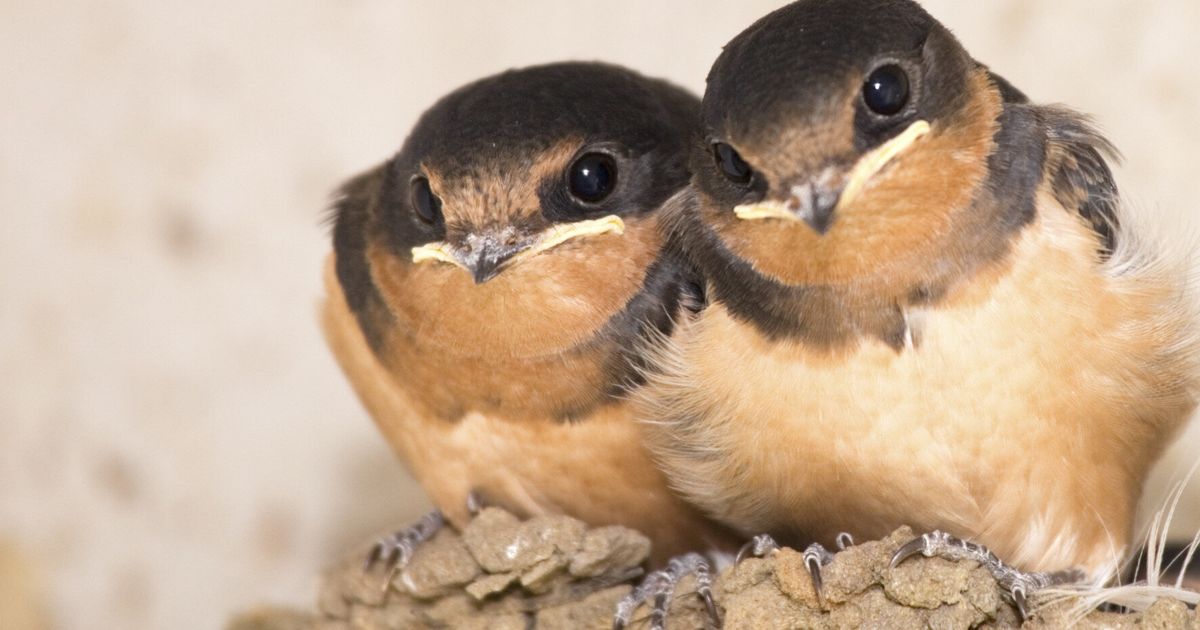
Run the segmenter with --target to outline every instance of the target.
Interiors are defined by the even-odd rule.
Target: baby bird
[[[448,520],[459,527],[469,519],[468,496],[524,516],[546,513],[567,514],[593,525],[619,524],[637,528],[652,538],[656,558],[721,545],[726,533],[672,493],[644,447],[625,394],[640,383],[638,348],[646,337],[670,334],[675,317],[694,300],[694,282],[678,257],[662,248],[658,208],[688,183],[687,152],[698,115],[698,99],[677,87],[608,64],[562,63],[507,72],[469,84],[439,100],[421,119],[395,157],[346,183],[335,208],[334,251],[327,267],[323,325],[335,356],[379,428]],[[436,513],[375,553],[403,555],[442,524]]]
[[[657,355],[657,375],[637,394],[651,447],[677,490],[711,516],[747,534],[767,532],[788,542],[831,544],[840,532],[875,539],[904,524],[934,533],[903,552],[990,554],[957,538],[971,539],[1022,571],[1078,569],[1095,578],[1111,574],[1130,545],[1134,511],[1149,467],[1197,405],[1197,323],[1181,267],[1172,265],[1128,224],[1108,164],[1116,152],[1083,116],[1065,108],[1032,104],[1021,92],[969,56],[952,34],[911,0],[800,0],[763,17],[728,44],[711,69],[701,110],[705,142],[692,152],[693,199],[668,213],[677,247],[707,278],[707,309],[680,326]]]

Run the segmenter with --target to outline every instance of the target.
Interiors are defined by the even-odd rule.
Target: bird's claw
[[[382,588],[387,588],[395,574],[406,566],[412,558],[418,546],[431,538],[446,525],[442,511],[436,509],[422,517],[413,525],[382,538],[372,547],[363,563],[363,574],[368,572],[381,562],[386,576]]]
[[[802,558],[812,580],[813,587],[819,602],[823,601],[822,591],[823,585],[822,568],[833,560],[833,555],[825,547],[818,543],[812,543],[802,554]],[[761,534],[754,537],[741,548],[736,557],[735,564],[739,564],[747,557],[763,557],[778,550],[780,545],[768,534]],[[854,545],[853,537],[847,533],[839,533],[835,540],[839,552]]]
[[[802,554],[802,558],[811,578],[814,591],[817,597],[819,604],[824,605],[823,594],[823,585],[822,568],[833,560],[833,554],[828,551],[825,547],[818,543],[811,543]]]
[[[780,545],[768,534],[761,534],[754,537],[740,548],[735,557],[735,565],[740,565],[743,561],[749,557],[761,558],[778,550]]]
[[[939,557],[951,560],[966,560],[975,561],[992,574],[1002,588],[1007,590],[1023,622],[1029,618],[1028,598],[1032,594],[1047,588],[1081,581],[1085,577],[1082,571],[1075,569],[1052,572],[1023,572],[1006,564],[983,545],[964,540],[941,531],[935,531],[923,535],[903,545],[894,553],[890,563],[891,568],[918,554],[928,557]]]
[[[704,604],[709,618],[714,626],[721,627],[721,617],[712,595],[712,573],[709,563],[701,554],[689,553],[670,560],[665,569],[650,573],[633,591],[619,602],[613,622],[613,630],[623,630],[630,622],[634,613],[645,601],[652,599],[653,603],[650,620],[651,630],[664,630],[671,601],[680,580],[689,575],[694,575],[696,580],[696,593]]]
[[[934,546],[930,541],[931,537],[944,535],[944,532],[936,531],[929,534],[925,534],[908,542],[900,547],[893,555],[888,566],[893,569],[901,563],[915,555],[919,554],[929,557],[935,555]]]

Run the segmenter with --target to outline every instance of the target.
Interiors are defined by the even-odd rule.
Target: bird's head
[[[373,279],[389,309],[426,340],[470,348],[480,353],[533,354],[557,351],[586,339],[626,306],[642,287],[648,271],[661,254],[656,209],[688,182],[687,151],[698,110],[698,100],[680,89],[610,65],[567,62],[507,72],[468,85],[443,98],[424,114],[398,154],[384,166],[367,229],[366,249]]]
[[[915,275],[936,261],[964,223],[971,201],[985,179],[1001,106],[1000,94],[984,68],[973,61],[954,37],[916,4],[908,0],[800,0],[761,19],[727,45],[710,72],[701,113],[708,142],[692,153],[701,218],[735,256],[749,263],[760,273],[786,285],[841,285],[872,280],[895,282],[895,275]]]

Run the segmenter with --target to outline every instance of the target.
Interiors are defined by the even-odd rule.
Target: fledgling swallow
[[[562,63],[506,72],[462,87],[431,106],[394,158],[345,184],[336,211],[322,323],[335,356],[384,435],[450,522],[461,527],[469,519],[469,495],[523,516],[563,512],[593,525],[623,524],[650,535],[656,558],[721,544],[724,532],[674,495],[646,451],[625,395],[640,382],[638,348],[646,337],[669,334],[675,317],[687,304],[694,282],[677,256],[662,249],[658,207],[688,183],[687,153],[698,115],[699,99],[679,88],[615,66],[592,63]],[[441,523],[436,516],[401,537],[424,538]]]
[[[1135,508],[1149,467],[1197,405],[1197,322],[1182,272],[1128,225],[1108,164],[1116,152],[1083,116],[1062,107],[1038,105],[969,55],[951,33],[911,0],[800,0],[759,19],[727,45],[711,69],[701,110],[705,142],[692,151],[694,199],[668,214],[678,247],[707,279],[708,308],[678,329],[657,358],[658,376],[638,393],[651,444],[675,488],[711,516],[748,534],[766,532],[791,543],[831,545],[840,531],[872,540],[904,524],[976,541],[1022,571],[1055,571],[1078,567],[1093,577],[1110,574],[1130,547]],[[921,542],[914,552],[958,543],[947,537]]]

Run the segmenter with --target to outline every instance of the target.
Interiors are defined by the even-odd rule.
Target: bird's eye
[[[441,217],[441,200],[432,191],[428,179],[424,177],[418,177],[413,179],[410,187],[413,207],[418,217],[427,224],[436,224]]]
[[[733,182],[742,185],[747,184],[751,179],[753,172],[751,168],[734,148],[726,143],[719,142],[714,144],[713,150],[715,158],[724,175]]]
[[[885,116],[892,116],[903,110],[908,103],[910,94],[909,79],[902,68],[894,64],[888,64],[878,68],[869,75],[863,87],[863,96],[865,104],[875,113]]]
[[[590,153],[584,155],[574,162],[569,171],[568,181],[571,194],[578,199],[586,203],[596,203],[607,197],[615,187],[617,179],[617,172],[616,165],[611,157],[600,153]]]

